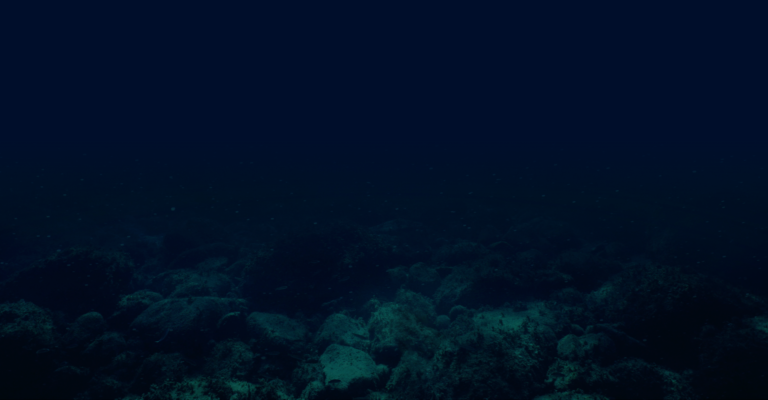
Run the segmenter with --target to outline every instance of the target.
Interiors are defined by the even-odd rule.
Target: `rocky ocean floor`
[[[205,220],[188,221],[173,232],[145,234],[140,220],[127,231],[125,225],[106,229],[89,245],[58,249],[44,259],[8,261],[19,267],[7,273],[0,292],[0,361],[3,397],[102,399],[459,399],[754,398],[765,397],[768,348],[768,303],[761,297],[691,269],[654,260],[653,253],[638,253],[619,242],[592,240],[562,221],[529,215],[512,222],[507,232],[489,232],[478,241],[455,239],[418,221],[393,220],[371,227],[337,223],[277,236],[267,227],[222,227]],[[109,237],[128,236],[118,244]]]

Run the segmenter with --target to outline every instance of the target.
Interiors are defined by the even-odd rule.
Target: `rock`
[[[612,359],[616,351],[616,347],[612,339],[606,335],[601,333],[591,333],[580,336],[572,334],[567,335],[559,340],[557,348],[559,358],[567,360],[582,360],[587,359],[595,361],[606,361]]]
[[[70,249],[59,252],[20,271],[0,286],[0,301],[11,301],[21,299],[33,302],[37,305],[66,313],[73,317],[93,310],[107,315],[112,313],[121,293],[129,286],[135,268],[131,260],[121,253],[80,249]]]
[[[427,295],[432,295],[440,285],[441,281],[441,277],[435,268],[431,268],[427,264],[419,262],[412,265],[409,270],[408,275],[408,283],[407,287],[411,290]]]
[[[446,329],[450,326],[451,318],[445,315],[439,315],[436,319],[436,320],[435,324],[438,329],[442,330]]]
[[[120,333],[114,332],[107,332],[90,343],[83,353],[84,356],[99,363],[105,363],[111,360],[127,348],[127,344],[124,338]]]
[[[9,353],[16,353],[30,355],[42,349],[49,349],[56,345],[57,339],[56,328],[49,312],[32,303],[22,300],[14,303],[0,304],[0,352],[6,360],[10,360]]]
[[[325,378],[324,385],[333,397],[351,398],[365,395],[368,389],[374,389],[379,381],[386,381],[385,377],[390,370],[384,365],[377,365],[367,353],[351,347],[331,344],[320,357],[320,362]]]
[[[51,361],[57,353],[58,335],[50,313],[32,303],[21,300],[14,303],[0,304],[0,368],[2,372],[2,398],[39,398],[50,397],[50,391],[46,397],[43,387],[34,384],[34,377],[47,376],[52,373],[55,365]]]
[[[253,370],[256,360],[256,356],[248,345],[238,340],[226,340],[215,345],[204,367],[205,375],[210,376],[216,376],[229,379],[230,378],[241,380],[246,380],[248,376]]]
[[[436,331],[430,327],[435,323],[436,315],[430,299],[417,293],[401,289],[396,296],[396,302],[386,303],[378,307],[369,320],[368,329],[373,335],[371,349],[371,354],[375,357],[376,361],[393,367],[398,363],[403,352],[410,349],[426,354],[431,353],[435,341]]]
[[[65,346],[70,347],[76,347],[85,346],[91,341],[103,333],[106,328],[106,323],[102,315],[96,312],[90,312],[79,317],[69,328],[63,339]]]
[[[308,337],[308,331],[304,325],[284,315],[258,312],[252,312],[247,319],[247,327],[248,333],[259,340],[261,344],[264,344],[269,351],[277,352],[278,351],[298,351]]]
[[[236,312],[232,312],[225,315],[218,321],[217,325],[218,337],[223,338],[229,338],[243,336],[247,331],[247,326],[245,313],[240,311]]]
[[[188,269],[195,268],[199,270],[216,270],[221,269],[227,266],[228,260],[237,260],[240,249],[236,246],[223,243],[212,243],[184,251],[177,256],[171,264],[169,269]]]
[[[210,340],[219,320],[227,313],[246,310],[246,304],[245,300],[213,297],[191,297],[184,299],[166,299],[153,304],[138,316],[131,324],[131,328],[147,342],[157,342],[161,340],[177,343],[179,349],[183,351],[191,351]]]
[[[435,292],[433,296],[438,305],[438,309],[451,309],[459,303],[477,296],[474,285],[479,277],[477,273],[470,268],[461,267],[457,267],[442,281],[440,286]]]
[[[314,341],[320,348],[324,348],[331,344],[338,344],[364,350],[370,346],[369,333],[363,321],[350,318],[342,314],[331,314],[325,321],[316,334]]]
[[[215,297],[227,297],[227,294],[232,291],[233,285],[229,277],[220,273],[209,271],[205,271],[201,272],[197,270],[183,269],[174,269],[162,273],[155,277],[150,285],[152,289],[164,295],[169,298],[202,297],[210,296]]]
[[[463,315],[470,315],[471,313],[469,309],[463,306],[459,305],[452,307],[449,312],[449,318],[451,319],[455,319],[460,316]]]
[[[133,320],[151,305],[163,299],[163,296],[158,293],[147,290],[141,290],[122,297],[118,303],[116,310],[109,319],[110,326],[115,327],[127,328]]]

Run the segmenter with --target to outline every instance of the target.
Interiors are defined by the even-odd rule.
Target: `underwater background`
[[[755,51],[760,37],[749,24],[718,25],[656,14],[656,25],[609,19],[567,28],[571,14],[553,12],[533,27],[484,13],[472,24],[444,22],[433,13],[399,15],[400,24],[350,18],[342,25],[324,24],[311,13],[293,12],[284,24],[266,24],[273,14],[222,13],[193,19],[188,9],[123,19],[92,18],[75,25],[54,10],[37,10],[10,43],[0,148],[0,398],[153,399],[651,399],[768,398],[768,284],[768,184],[763,61]]]

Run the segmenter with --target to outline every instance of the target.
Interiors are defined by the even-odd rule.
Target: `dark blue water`
[[[768,172],[763,70],[757,24],[737,23],[718,9],[714,20],[699,15],[707,10],[662,11],[633,25],[623,17],[599,17],[600,25],[572,15],[576,10],[548,10],[545,23],[478,18],[448,18],[446,10],[404,12],[382,24],[355,17],[340,25],[315,15],[321,10],[292,11],[291,23],[241,21],[182,10],[148,12],[122,23],[113,18],[89,18],[86,25],[59,16],[64,10],[40,10],[10,36],[0,146],[0,398],[177,398],[190,392],[216,399],[292,399],[659,398],[764,398],[768,333]]]
[[[192,219],[204,219],[222,227],[241,226],[243,230],[266,224],[277,231],[307,228],[342,222],[367,227],[400,218],[433,225],[437,229],[460,223],[476,229],[461,232],[457,238],[475,241],[485,226],[506,233],[511,215],[544,215],[567,223],[591,240],[616,240],[644,255],[653,241],[666,236],[665,262],[706,271],[753,290],[762,290],[763,245],[766,237],[766,174],[762,142],[667,142],[660,140],[635,143],[535,142],[522,135],[490,141],[450,138],[443,142],[437,134],[428,142],[415,138],[411,142],[361,135],[348,141],[334,139],[276,140],[266,135],[239,141],[186,141],[182,135],[164,142],[103,141],[68,144],[57,140],[7,147],[2,159],[4,256],[9,266],[14,258],[36,251],[55,251],[63,246],[93,243],[121,229],[138,235],[162,235]]]

